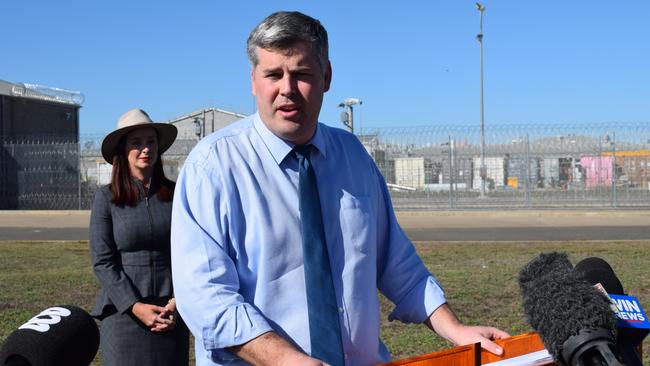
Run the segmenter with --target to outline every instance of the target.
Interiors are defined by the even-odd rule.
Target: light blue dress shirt
[[[175,191],[171,233],[173,281],[179,312],[195,336],[197,365],[239,365],[245,363],[224,349],[245,343],[268,331],[275,331],[308,354],[311,350],[308,322],[299,216],[297,159],[291,153],[292,145],[274,135],[255,114],[205,137],[190,153],[180,173]],[[420,323],[446,301],[442,288],[424,266],[411,243],[396,221],[386,184],[372,159],[355,136],[342,130],[319,124],[311,142],[315,147],[311,159],[317,178],[325,231],[339,312],[346,365],[371,365],[391,359],[379,337],[380,313],[377,288],[396,305],[389,319]]]

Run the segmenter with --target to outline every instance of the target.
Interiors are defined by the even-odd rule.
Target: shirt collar
[[[257,112],[254,116],[254,127],[259,134],[267,148],[268,148],[274,159],[279,166],[289,153],[290,154],[295,145],[291,143],[287,142],[280,138],[270,131],[261,119]],[[324,158],[326,155],[326,146],[320,122],[317,126],[315,134],[308,143],[313,145]]]

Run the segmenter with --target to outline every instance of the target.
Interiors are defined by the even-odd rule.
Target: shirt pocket
[[[351,245],[357,250],[365,254],[370,254],[374,246],[376,234],[375,223],[373,220],[372,209],[369,197],[365,196],[356,196],[344,191],[340,201],[341,208],[340,213],[341,226],[343,241],[346,248]]]

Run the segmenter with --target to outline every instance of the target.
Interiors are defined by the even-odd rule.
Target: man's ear
[[[329,60],[327,60],[325,64],[324,66],[323,64],[324,72],[324,92],[327,92],[330,88],[330,86],[332,78],[332,69],[331,64]]]
[[[251,82],[251,91],[253,96],[256,96],[255,83],[254,84],[255,74],[255,69],[252,65],[251,68],[250,74]]]

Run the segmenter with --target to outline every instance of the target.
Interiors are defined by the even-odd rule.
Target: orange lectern
[[[498,356],[484,350],[481,350],[481,360],[480,365],[512,358],[543,350],[545,348],[543,343],[538,334],[534,332],[530,332],[494,342],[501,346],[504,351],[502,355]],[[550,362],[545,365],[555,365],[555,362]]]
[[[469,366],[480,365],[480,344],[476,342],[476,344],[457,347],[442,351],[413,357],[401,360],[394,361],[383,366],[399,366],[403,365],[416,366],[442,366],[446,365],[451,366]]]
[[[531,332],[496,341],[496,343],[503,347],[504,351],[503,356],[497,356],[481,349],[479,344],[457,347],[442,351],[413,357],[406,359],[394,361],[382,366],[399,366],[403,365],[416,366],[479,366],[485,364],[512,358],[543,350],[544,346],[537,333]],[[556,365],[552,361],[545,364],[548,365]]]

